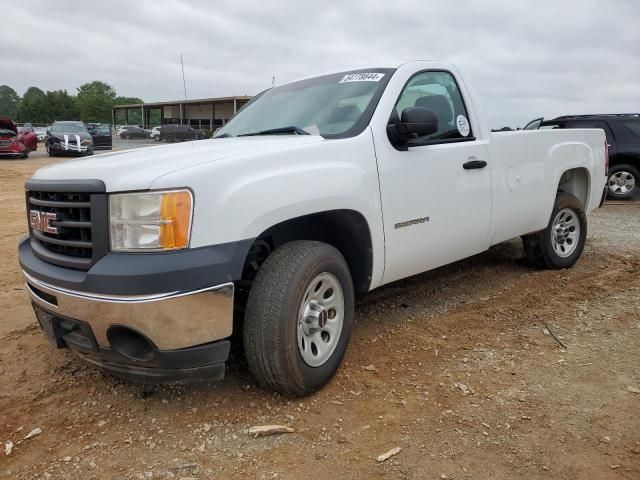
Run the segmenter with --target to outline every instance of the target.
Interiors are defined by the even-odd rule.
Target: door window
[[[640,143],[640,120],[636,119],[630,119],[626,120],[621,120],[613,124],[616,131],[616,135],[619,139],[619,143],[623,144]]]
[[[410,107],[422,107],[433,111],[438,121],[438,130],[431,134],[415,138],[411,143],[439,143],[439,140],[445,141],[455,139],[465,139],[474,140],[468,115],[457,84],[451,73],[442,71],[430,71],[417,74],[410,79],[400,95],[391,118],[401,119],[403,110]]]
[[[584,120],[582,121],[577,121],[568,123],[568,128],[574,128],[578,129],[582,128],[587,129],[591,128],[600,129],[604,129],[607,143],[612,144],[612,134],[608,126],[604,121],[590,120]]]
[[[111,124],[99,124],[99,125],[95,127],[95,130],[96,134],[105,135],[110,135],[111,133]]]

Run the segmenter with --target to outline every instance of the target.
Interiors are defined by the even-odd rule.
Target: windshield
[[[342,138],[356,135],[364,130],[393,71],[392,69],[370,69],[359,71],[352,71],[312,78],[288,84],[265,91],[246,104],[230,122],[216,133],[216,137],[277,134],[304,134],[321,135],[327,138]]]
[[[65,124],[57,124],[52,127],[52,133],[70,133],[72,134],[87,133],[86,127],[80,123],[67,123]]]

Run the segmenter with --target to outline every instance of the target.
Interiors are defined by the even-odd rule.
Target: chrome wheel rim
[[[608,185],[611,192],[618,194],[626,194],[630,192],[635,188],[636,184],[635,176],[631,173],[626,171],[619,171],[610,176]]]
[[[319,367],[328,361],[338,345],[343,326],[345,309],[344,304],[344,295],[339,281],[332,273],[324,272],[318,275],[311,281],[306,290],[299,309],[297,329],[297,336],[299,353],[306,364],[312,367]]]
[[[573,210],[568,208],[564,208],[557,213],[554,219],[551,234],[552,245],[555,252],[559,257],[565,258],[574,253],[578,245],[580,236],[580,224],[577,213]]]

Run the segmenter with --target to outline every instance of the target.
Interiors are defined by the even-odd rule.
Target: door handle
[[[486,161],[474,159],[475,160],[470,160],[463,164],[463,168],[466,170],[475,169],[479,169],[483,168],[487,166],[487,162]]]

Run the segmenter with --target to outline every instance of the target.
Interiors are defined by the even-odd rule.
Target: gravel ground
[[[35,168],[50,161],[36,156],[28,161],[0,162],[0,199],[9,207],[3,225],[0,290],[0,440],[9,454],[0,454],[0,478],[35,479],[264,478],[408,479],[481,478],[584,479],[640,479],[640,300],[640,201],[605,206],[589,217],[589,240],[582,259],[569,271],[535,271],[525,265],[520,241],[507,242],[473,258],[378,289],[359,300],[351,346],[335,379],[323,391],[302,400],[287,399],[257,388],[236,348],[223,383],[185,387],[146,387],[116,380],[82,364],[70,352],[53,350],[36,327],[23,290],[14,246],[25,231],[22,183]],[[293,428],[293,433],[256,438],[249,434],[249,427],[276,423]],[[397,454],[380,463],[376,457],[393,449]]]

